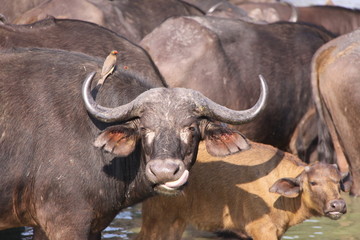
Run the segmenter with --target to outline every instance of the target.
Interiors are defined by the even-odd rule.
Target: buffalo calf
[[[344,191],[349,188],[350,181],[343,181],[339,171],[335,165],[317,162],[311,165],[306,165],[293,155],[281,151],[271,146],[252,142],[251,149],[240,153],[221,158],[210,156],[206,151],[204,145],[200,145],[197,162],[192,168],[193,173],[189,179],[188,185],[180,195],[173,197],[159,196],[145,201],[142,206],[143,221],[141,231],[136,240],[145,239],[164,239],[180,239],[183,232],[188,224],[192,224],[199,229],[209,231],[231,231],[242,237],[251,237],[255,240],[264,239],[279,239],[289,227],[299,223],[313,216],[326,216],[332,219],[339,219],[346,211],[346,205],[340,194],[340,185]]]

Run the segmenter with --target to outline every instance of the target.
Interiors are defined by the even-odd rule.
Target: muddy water
[[[299,240],[306,240],[310,239],[321,240],[360,240],[360,198],[354,198],[344,195],[348,208],[348,213],[339,220],[335,221],[325,218],[313,218],[289,229],[283,237],[282,240],[290,240],[294,239]],[[102,239],[111,240],[118,240],[122,239],[129,240],[134,238],[139,230],[141,222],[141,205],[137,205],[130,208],[128,208],[119,213],[111,224],[103,233]],[[0,232],[0,240],[30,240],[32,236],[32,232],[31,228],[22,228],[14,230],[12,229],[5,232]],[[189,227],[182,238],[184,240],[218,240],[222,239],[211,233],[201,232]]]

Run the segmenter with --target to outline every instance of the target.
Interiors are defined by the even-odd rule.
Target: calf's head
[[[249,148],[247,140],[239,133],[228,128],[222,123],[217,124],[216,121],[233,124],[241,124],[251,120],[260,113],[264,106],[267,95],[267,85],[261,77],[262,92],[257,103],[251,109],[239,111],[231,110],[215,103],[198,92],[193,90],[180,88],[154,88],[144,92],[129,103],[115,108],[109,108],[98,105],[89,93],[94,72],[88,76],[83,85],[83,98],[86,108],[91,115],[103,122],[116,122],[116,124],[104,130],[95,141],[95,146],[120,156],[126,156],[133,152],[138,142],[141,142],[142,160],[146,163],[145,174],[148,180],[153,184],[156,192],[173,194],[187,182],[189,171],[196,158],[199,141],[205,139],[208,152],[214,155],[225,155]]]
[[[307,208],[311,210],[315,216],[325,216],[335,220],[340,218],[347,210],[345,201],[341,197],[340,190],[349,191],[352,182],[350,174],[341,174],[338,168],[335,164],[330,164],[318,162],[305,167],[303,172],[296,178],[283,178],[276,181],[270,189],[270,192],[278,193],[286,197],[292,198],[300,196],[302,203],[304,203]]]

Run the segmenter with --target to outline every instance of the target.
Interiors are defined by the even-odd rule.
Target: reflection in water
[[[124,210],[116,216],[111,225],[104,230],[102,235],[102,239],[109,239],[113,240],[124,239],[133,239],[140,230],[141,220],[141,205],[135,205],[137,206],[130,207]]]
[[[360,240],[360,198],[353,198],[344,193],[343,197],[344,197],[348,207],[348,212],[340,219],[336,221],[324,217],[320,218],[313,218],[293,227],[288,230],[282,240],[292,240],[290,239],[303,240],[313,239],[322,240]],[[111,240],[133,240],[140,229],[141,219],[141,206],[140,204],[126,209],[119,213],[108,228],[105,229],[102,236],[102,239]],[[32,232],[31,228],[19,228],[4,231],[0,231],[0,240],[31,240]],[[190,227],[189,227],[183,236],[182,240],[221,240],[216,235],[211,233],[198,231]]]
[[[19,228],[8,229],[1,231],[0,232],[0,239],[3,240],[31,240],[33,232],[32,233],[32,228],[26,227],[21,227]]]

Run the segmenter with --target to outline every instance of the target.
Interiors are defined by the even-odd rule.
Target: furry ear
[[[205,139],[206,146],[208,153],[214,156],[224,156],[235,153],[245,150],[249,149],[251,146],[246,138],[242,134],[237,131],[231,129],[224,126],[212,123],[209,123],[204,131]]]
[[[349,192],[353,182],[352,176],[350,172],[345,172],[347,173],[341,173],[342,177],[340,185],[341,186],[341,190],[345,192]]]
[[[301,189],[298,178],[282,178],[280,179],[279,179],[273,184],[269,190],[269,191],[273,193],[277,193],[283,196],[291,198],[297,197],[300,193]]]
[[[138,135],[135,129],[126,125],[117,125],[119,126],[114,126],[106,128],[96,139],[94,143],[95,147],[101,148],[108,152],[112,153],[118,156],[124,157],[127,156],[134,151],[137,141]]]

